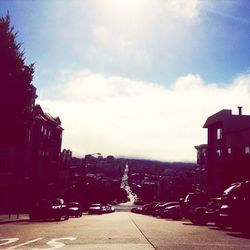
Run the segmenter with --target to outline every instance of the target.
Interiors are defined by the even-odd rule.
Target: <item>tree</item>
[[[20,144],[24,141],[27,134],[27,130],[31,123],[34,103],[36,97],[35,88],[32,84],[34,69],[34,64],[26,65],[25,63],[24,50],[21,51],[21,43],[17,43],[16,39],[17,35],[14,31],[14,27],[10,25],[10,16],[8,15],[0,17],[0,115],[1,119],[0,126],[0,147],[12,146]]]

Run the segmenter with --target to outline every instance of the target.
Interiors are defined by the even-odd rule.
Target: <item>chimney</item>
[[[240,117],[242,114],[242,107],[240,106],[238,106],[238,110]]]

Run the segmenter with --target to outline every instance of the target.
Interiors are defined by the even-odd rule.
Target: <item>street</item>
[[[0,224],[0,249],[30,249],[34,250],[43,249],[84,249],[88,250],[97,249],[95,250],[104,249],[138,250],[163,249],[250,249],[250,239],[237,232],[219,230],[211,224],[203,227],[193,225],[187,221],[175,221],[156,218],[149,216],[135,214],[128,212],[116,212],[111,214],[95,215],[85,215],[81,218],[71,218],[66,221],[54,222],[56,221],[36,222],[19,222],[4,224]]]

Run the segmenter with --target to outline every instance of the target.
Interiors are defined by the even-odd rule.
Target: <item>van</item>
[[[245,232],[250,232],[250,181],[246,181],[244,182],[239,182],[231,184],[223,193],[221,199],[221,203],[219,211],[218,221],[217,223],[218,227],[222,229],[227,227],[231,227],[235,230]]]

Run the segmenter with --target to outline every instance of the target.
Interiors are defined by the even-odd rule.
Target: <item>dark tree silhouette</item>
[[[34,64],[28,65],[25,64],[24,50],[21,51],[21,44],[16,41],[17,34],[14,30],[14,27],[10,25],[10,18],[9,13],[5,16],[0,17],[0,120],[1,118],[0,127],[0,147],[13,146],[22,143],[27,135],[27,129],[30,125],[32,120],[32,112],[34,103],[36,96],[35,91],[35,87],[31,84],[34,71]]]

